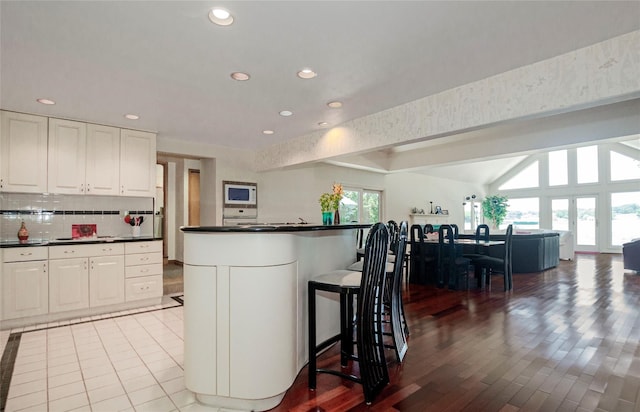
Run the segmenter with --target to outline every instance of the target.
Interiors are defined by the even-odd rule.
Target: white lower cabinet
[[[49,253],[51,269],[49,284],[51,289],[50,306],[51,312],[55,312],[114,304],[124,302],[124,246],[120,244],[94,244],[90,245],[76,245],[52,246]]]
[[[135,242],[127,243],[125,247],[125,269],[126,301],[133,301],[143,299],[160,297],[163,295],[162,241],[150,241],[148,242]]]
[[[48,300],[48,273],[47,248],[22,247],[3,250],[1,289],[2,304],[0,316],[2,320],[47,314],[49,309]]]
[[[63,311],[87,308],[89,307],[89,279],[88,262],[87,258],[75,258],[73,259],[62,259],[50,260],[49,265],[49,308],[50,312],[59,312]]]
[[[116,243],[78,244],[5,248],[0,249],[1,254],[0,289],[0,320],[13,320],[42,315],[58,317],[64,312],[76,311],[76,314],[85,312],[98,313],[94,308],[134,301],[141,301],[140,305],[148,304],[142,299],[161,298],[163,294],[162,241],[137,241]]]
[[[124,256],[107,256],[90,258],[89,287],[89,301],[91,307],[120,303],[125,302],[124,279]]]

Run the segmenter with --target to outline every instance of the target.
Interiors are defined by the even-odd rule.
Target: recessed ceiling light
[[[273,135],[274,133],[274,131],[272,130],[263,130],[262,133],[266,135]]]
[[[125,114],[124,117],[130,120],[138,120],[139,118],[139,116],[134,114]]]
[[[55,103],[55,101],[48,99],[42,98],[40,98],[36,101],[42,104],[49,105],[54,105]]]
[[[306,68],[299,71],[298,71],[297,75],[299,78],[306,79],[311,79],[317,76],[317,73],[312,70],[313,69]]]
[[[231,74],[231,78],[238,81],[246,81],[250,79],[250,75],[246,73],[242,72],[235,72]]]
[[[208,16],[211,22],[218,25],[223,26],[227,26],[232,24],[234,20],[233,16],[226,10],[221,8],[212,8],[209,12]]]
[[[286,117],[290,116],[294,113],[288,110],[284,110],[279,112],[280,115]]]
[[[326,122],[322,121],[324,122],[319,122],[318,125],[319,126],[323,127],[328,126],[328,122]]]
[[[332,101],[328,103],[327,102],[327,106],[331,108],[341,108],[343,104],[339,101]]]

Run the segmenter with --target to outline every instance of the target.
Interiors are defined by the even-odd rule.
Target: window
[[[500,229],[506,229],[509,224],[513,224],[514,228],[523,229],[539,229],[539,198],[535,197],[536,198],[510,198],[508,201],[509,204],[506,217],[502,224],[500,225]]]
[[[499,190],[504,190],[524,188],[530,188],[539,186],[539,175],[538,170],[539,166],[539,162],[535,161],[506,182],[501,186],[500,185]]]
[[[640,233],[640,191],[636,192],[623,192],[611,194],[611,222],[612,220],[611,233],[612,245],[617,246],[621,246],[622,244],[630,241]]]
[[[382,192],[361,189],[345,188],[343,199],[341,200],[339,210],[341,218],[341,222],[346,223],[355,222],[371,224],[381,221],[380,205]]]
[[[640,179],[640,161],[614,151],[610,151],[611,179],[613,181]]]
[[[582,147],[577,149],[577,181],[579,184],[590,183],[598,183],[598,146],[589,146],[587,147]]]
[[[567,154],[567,150],[559,150],[557,151],[553,151],[548,153],[549,167],[549,186],[568,185],[568,171]]]

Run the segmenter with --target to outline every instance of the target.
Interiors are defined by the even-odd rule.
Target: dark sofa
[[[522,234],[514,234],[512,237],[512,268],[514,273],[526,273],[539,272],[557,266],[559,262],[559,233],[545,232],[546,233]],[[504,246],[495,246],[490,248],[490,255],[502,258],[504,255]],[[505,234],[495,234],[490,236],[490,240],[505,240]],[[464,253],[473,253],[474,245],[464,245]],[[460,234],[460,238],[469,238],[473,239],[475,235],[467,234]]]
[[[622,248],[623,256],[624,269],[633,270],[637,272],[640,271],[640,239],[637,239],[630,242],[623,244]]]

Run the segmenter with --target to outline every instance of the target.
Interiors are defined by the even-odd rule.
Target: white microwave
[[[257,183],[239,182],[223,181],[223,189],[224,207],[239,208],[257,208]]]

